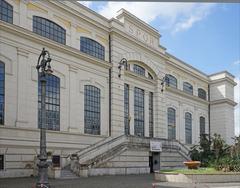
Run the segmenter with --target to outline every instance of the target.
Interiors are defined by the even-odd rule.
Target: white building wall
[[[0,176],[29,176],[32,172],[34,158],[39,151],[38,108],[38,81],[36,67],[37,60],[43,46],[51,52],[53,73],[60,78],[60,131],[47,131],[47,150],[62,157],[62,166],[64,166],[66,158],[69,154],[80,150],[109,136],[115,137],[124,134],[124,82],[130,85],[129,95],[130,121],[130,134],[134,136],[134,87],[139,87],[145,91],[145,136],[149,136],[149,92],[153,92],[154,100],[154,137],[161,138],[167,138],[167,107],[173,107],[176,111],[176,137],[180,142],[185,143],[185,112],[190,112],[193,118],[192,127],[192,143],[197,144],[199,140],[199,116],[205,117],[206,123],[206,130],[208,134],[208,101],[197,98],[198,87],[207,91],[209,82],[211,102],[224,99],[230,99],[223,104],[215,104],[211,106],[211,133],[216,132],[221,133],[228,143],[233,132],[233,90],[234,86],[233,77],[225,73],[209,77],[177,59],[166,53],[164,48],[159,45],[159,33],[154,29],[123,10],[123,14],[116,19],[109,20],[73,2],[63,1],[25,1],[5,0],[12,5],[14,10],[13,25],[0,21],[0,61],[5,62],[5,120],[4,125],[0,125],[0,154],[5,154],[5,172],[0,171]],[[101,135],[92,135],[84,134],[84,88],[86,84],[94,85],[101,90]],[[32,33],[32,19],[34,15],[46,18],[66,29],[66,46]],[[105,47],[105,60],[102,61],[80,52],[80,36],[92,38]],[[171,74],[178,79],[178,88],[174,90],[164,87],[163,93],[161,83],[165,74]],[[142,66],[154,76],[153,80],[131,73],[133,64],[138,64]],[[130,65],[130,70],[126,71],[122,69],[120,78],[118,77],[119,71],[118,66],[121,58],[126,58]],[[194,89],[193,96],[182,93],[184,81],[191,83]],[[111,72],[111,132],[109,128],[109,68]],[[109,35],[111,35],[111,65],[109,61]],[[147,154],[145,153],[142,162],[147,166]]]

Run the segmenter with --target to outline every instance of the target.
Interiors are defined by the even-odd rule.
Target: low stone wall
[[[78,175],[81,177],[95,176],[108,175],[122,175],[139,174],[146,174],[150,173],[150,171],[149,167],[140,167],[136,168],[132,167],[122,167],[116,168],[116,167],[114,168],[100,168],[84,169],[80,170]]]
[[[156,172],[155,175],[155,179],[160,181],[163,182],[173,182],[192,183],[215,183],[240,182],[240,173],[228,173],[210,174],[183,174],[171,173],[165,174],[167,173],[162,173]]]

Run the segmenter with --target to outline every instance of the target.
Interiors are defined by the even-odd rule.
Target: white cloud
[[[90,1],[77,1],[80,3],[85,6],[89,8],[92,4],[92,2]]]
[[[192,27],[194,23],[198,22],[205,18],[209,13],[213,5],[214,4],[205,3],[199,4],[201,3],[175,3],[153,2],[109,2],[104,6],[100,7],[98,12],[107,18],[111,18],[115,16],[117,11],[123,8],[127,10],[139,18],[143,20],[148,23],[152,22],[156,19],[158,19],[160,23],[159,26],[160,29],[170,29],[174,32],[178,32],[181,31],[186,30]]]
[[[235,86],[234,91],[235,102],[239,103],[238,104],[235,108],[235,135],[239,135],[240,133],[240,78],[235,78],[235,82],[237,83],[237,86]]]
[[[240,60],[236,60],[236,61],[232,63],[235,65],[236,65],[240,64]]]

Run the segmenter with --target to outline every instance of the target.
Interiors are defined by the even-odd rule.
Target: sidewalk
[[[166,182],[163,182],[159,183],[153,183],[154,186],[152,187],[157,188],[167,187],[170,188],[240,188],[240,183],[205,183],[201,184],[195,183],[172,183]]]

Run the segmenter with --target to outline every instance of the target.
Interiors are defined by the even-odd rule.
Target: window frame
[[[93,85],[84,85],[84,134],[97,135],[101,135],[101,89]],[[94,124],[88,124],[85,122],[89,119],[86,118],[92,118],[91,121],[94,117],[94,121],[97,122],[98,122],[95,129],[94,128]],[[90,91],[95,92],[97,93],[90,93]],[[96,103],[96,101],[98,102],[100,103]],[[87,100],[87,104],[86,102]],[[91,111],[90,109],[91,107]],[[87,97],[89,98],[86,98]],[[89,108],[86,108],[87,107]]]
[[[175,88],[177,89],[178,85],[177,78],[174,76],[170,74],[167,74],[166,77],[166,85],[170,87]]]
[[[33,15],[32,20],[32,31],[37,34],[43,37],[48,38],[48,39],[64,45],[66,45],[66,29],[61,26],[55,22],[46,18],[39,16]],[[51,26],[52,24],[52,28]],[[46,24],[43,24],[44,23]]]
[[[183,82],[183,91],[188,94],[193,95],[193,85],[188,82]]]
[[[125,82],[124,87],[124,127],[125,135],[130,135],[130,130],[129,113],[130,113],[129,110],[130,110],[129,105],[130,105],[129,102],[129,84],[126,84]]]
[[[97,41],[91,38],[83,36],[81,36],[80,39],[80,50],[81,52],[89,55],[98,59],[105,61],[105,46],[100,43]]]
[[[192,135],[193,137],[192,132],[192,125],[193,127],[192,122],[193,124],[192,114],[189,112],[185,112],[185,143],[188,144],[192,144]],[[187,134],[188,130],[190,134],[191,135],[187,135]],[[189,124],[190,122],[189,127],[188,126],[188,122]],[[186,116],[190,115],[189,116],[189,117]],[[189,138],[187,137],[189,136]],[[189,141],[187,140],[189,139]],[[189,119],[189,122],[188,121]]]
[[[206,134],[206,118],[204,116],[200,116],[199,119],[199,124],[200,128],[199,126],[200,133],[200,136],[204,134]],[[202,125],[202,120],[205,120],[203,122],[205,123],[203,124]],[[204,129],[202,129],[202,126],[204,126]],[[204,130],[204,131],[202,134],[202,130]]]
[[[0,20],[1,20],[8,23],[13,24],[13,13],[14,11],[13,6],[6,1],[5,0],[1,0],[0,3],[1,3],[0,5],[3,5],[4,3],[8,6],[4,8],[3,6],[0,6],[1,13],[0,14]],[[3,11],[4,13],[3,9],[6,9],[7,14],[4,15],[5,17],[6,15],[6,20],[2,19],[3,18]],[[9,16],[9,14],[7,13],[11,12],[11,16]]]
[[[140,76],[142,76],[146,77],[146,74],[145,76],[146,72],[146,69],[143,67],[137,64],[133,64],[133,72]]]
[[[200,88],[198,88],[198,97],[204,100],[208,99],[207,98],[207,93],[204,89]]]
[[[47,130],[56,131],[60,131],[61,121],[61,85],[61,81],[59,77],[55,75],[51,74],[52,75],[47,75],[46,79],[46,117],[46,128]],[[38,128],[40,128],[41,122],[41,84],[40,77],[38,77],[38,119]],[[53,119],[58,122],[59,122],[58,125],[53,123],[49,129],[49,123],[47,122],[49,119]],[[55,118],[49,118],[48,115],[52,114],[50,113],[58,114],[59,119]],[[52,97],[54,94],[58,96],[56,98]],[[51,110],[47,109],[48,108],[54,109],[56,110]],[[53,81],[54,78],[57,81]],[[54,89],[57,92],[53,92]],[[48,101],[51,100],[52,100],[52,102],[50,102]],[[55,86],[60,86],[58,87],[53,87]],[[51,80],[51,83],[48,82]],[[53,102],[53,101],[57,101],[55,102]],[[52,84],[55,83],[54,85]]]
[[[5,73],[5,63],[0,60],[0,70],[2,65],[3,67],[3,95],[2,93],[3,99],[3,118],[2,123],[0,120],[0,125],[4,125],[5,123],[5,104],[6,106],[5,101],[5,92],[6,94],[5,89],[5,83],[6,79],[5,76],[6,78]],[[1,97],[1,92],[0,95]]]
[[[153,138],[154,136],[154,107],[153,103],[154,105],[153,99],[154,95],[153,92],[149,92],[149,137]]]
[[[145,131],[144,127],[145,123],[145,96],[144,98],[145,93],[143,89],[136,87],[134,89],[134,135],[142,137],[146,136],[145,135]],[[143,118],[142,119],[138,117],[141,117],[141,114]],[[142,101],[139,100],[142,99]],[[138,115],[135,114],[139,113],[138,114]],[[142,127],[139,126],[143,125],[142,126]]]
[[[168,139],[171,140],[176,140],[176,110],[174,108],[170,107],[168,107],[167,112],[167,117],[168,123],[167,121],[168,127]],[[170,135],[170,127],[171,129],[171,138]],[[173,115],[175,116],[171,117],[169,116],[173,114]],[[174,122],[175,123],[173,123],[168,120],[172,119],[170,120]],[[174,133],[173,135],[173,131],[174,129]]]

